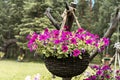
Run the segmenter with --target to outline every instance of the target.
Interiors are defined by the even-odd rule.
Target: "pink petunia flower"
[[[67,52],[68,51],[68,47],[66,45],[62,45],[62,50],[63,52]]]
[[[77,42],[75,38],[71,38],[73,39],[70,39],[70,42],[73,44],[77,44]]]
[[[80,53],[81,53],[79,49],[75,49],[74,51],[73,49],[73,56],[77,57]]]

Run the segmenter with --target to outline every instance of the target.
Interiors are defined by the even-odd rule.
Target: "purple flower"
[[[47,40],[47,36],[45,35],[41,35],[43,34],[39,35],[39,40],[43,41]]]
[[[104,76],[108,79],[110,79],[110,75],[108,75]]]
[[[92,77],[91,75],[91,80],[96,80],[96,76],[94,74]]]
[[[83,40],[85,39],[86,35],[77,35],[78,39]]]
[[[68,47],[66,45],[62,45],[62,50],[63,52],[67,52],[68,51]]]
[[[106,65],[105,65],[101,67],[101,70],[105,71],[106,70],[110,70],[110,67]]]
[[[64,26],[66,32],[67,31],[69,30],[69,26],[64,25],[66,26]]]
[[[86,78],[85,80],[92,80],[90,78]]]
[[[63,42],[69,39],[67,37],[66,35],[62,35],[61,38],[62,43]]]
[[[73,39],[70,39],[70,42],[73,44],[77,44],[77,42],[75,38],[71,38]]]
[[[83,33],[81,32],[86,31],[82,28],[79,28],[77,31],[77,33]]]
[[[99,50],[99,52],[103,51],[105,48],[105,46],[101,46]]]
[[[119,74],[120,72],[120,70],[118,70],[117,69],[116,74]]]
[[[77,55],[78,57],[80,53],[81,53],[79,49],[75,49],[74,51],[73,49],[73,56],[77,57]]]
[[[101,69],[100,68],[100,66],[99,65],[95,65],[91,67],[97,70]]]
[[[96,73],[96,75],[102,75],[103,73],[103,71],[102,70],[98,70]]]
[[[60,42],[60,40],[56,39],[58,40],[54,40],[54,44],[59,44]]]
[[[35,50],[37,46],[35,43],[36,38],[37,40],[38,34],[34,33],[33,34],[30,39],[27,45],[30,50],[31,51]]]
[[[45,34],[49,33],[49,32],[48,28],[45,28],[44,33]]]
[[[98,47],[99,46],[97,42],[93,45],[96,47]]]
[[[52,30],[51,33],[53,38],[58,38],[59,34],[59,30]]]
[[[85,53],[85,49],[83,47],[81,50],[82,53]]]
[[[102,38],[102,42],[103,41],[105,46],[108,46],[109,44],[109,38],[104,38],[106,37]]]
[[[94,37],[95,39],[99,39],[100,38],[99,35],[95,34]]]
[[[116,76],[116,80],[120,80],[120,76]]]
[[[37,40],[38,34],[34,33],[33,34],[29,42],[30,43],[31,43],[35,42],[36,38]]]
[[[58,47],[59,45],[61,46],[61,50],[63,51],[62,53],[66,52],[70,52],[68,53],[71,57],[72,56],[76,57],[83,53],[87,52],[88,50],[88,52],[95,47],[99,50],[97,51],[100,51],[104,49],[105,47],[105,46],[109,45],[109,39],[107,38],[103,38],[100,40],[99,41],[99,36],[91,33],[81,28],[80,28],[75,32],[64,31],[64,29],[60,34],[60,31],[58,30],[50,30],[46,28],[47,29],[43,30],[45,31],[40,34],[33,33],[32,35],[28,35],[27,38],[29,40],[28,45],[27,45],[30,50],[32,51],[33,50],[37,50],[35,49],[40,47],[36,47],[40,45],[36,43],[36,42],[40,41],[38,42],[43,44],[43,46],[41,45],[43,47],[49,47],[53,48],[54,46]],[[75,45],[71,47],[73,48],[69,48],[68,50],[68,47],[72,46],[69,44]],[[57,52],[56,48],[55,49],[51,49],[57,53]],[[68,27],[69,26],[65,26],[67,30]],[[56,57],[58,56],[54,55],[52,56],[56,56]],[[79,47],[79,49],[76,48]],[[91,47],[88,46],[93,46]],[[101,68],[100,70],[102,70]],[[99,72],[98,74],[100,74]],[[104,45],[101,45],[102,44]]]
[[[86,40],[86,44],[88,44],[92,45],[92,41],[93,42],[91,39],[87,39],[89,40]]]

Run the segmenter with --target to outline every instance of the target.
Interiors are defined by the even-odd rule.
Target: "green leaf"
[[[79,58],[82,59],[82,57],[83,56],[79,55]]]
[[[51,55],[48,53],[46,53],[45,56],[48,57]]]

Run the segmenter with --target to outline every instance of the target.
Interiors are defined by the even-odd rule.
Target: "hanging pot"
[[[45,64],[48,70],[53,74],[60,77],[66,78],[75,76],[79,75],[85,71],[88,66],[89,62],[89,54],[88,53],[84,53],[83,55],[82,53],[82,59],[81,59],[78,57],[71,57],[58,59],[55,57],[46,57],[44,61],[45,61]]]

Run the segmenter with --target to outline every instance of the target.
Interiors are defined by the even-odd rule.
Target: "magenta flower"
[[[81,32],[86,31],[82,28],[79,28],[77,31],[77,33],[83,33]]]
[[[97,70],[101,69],[100,68],[100,66],[99,65],[95,65],[91,67]]]
[[[27,45],[31,52],[34,50],[36,50],[37,46],[37,44],[28,42],[28,44]]]
[[[59,44],[60,42],[60,40],[56,39],[58,40],[54,40],[54,44]]]
[[[106,70],[110,70],[110,67],[106,65],[105,65],[101,67],[101,70],[105,71]]]
[[[96,80],[96,76],[94,74],[92,77],[91,75],[91,80]]]
[[[66,35],[62,35],[61,38],[62,43],[63,42],[69,39],[67,37]]]
[[[59,36],[59,30],[52,30],[51,33],[53,38],[58,38]]]
[[[34,43],[38,36],[38,34],[34,33],[33,34],[30,40],[29,39],[29,44],[30,44]]]
[[[68,31],[69,28],[70,27],[65,25],[64,27],[66,32],[67,31]]]
[[[62,50],[63,52],[67,52],[68,51],[68,47],[66,45],[62,45]]]
[[[85,39],[85,35],[81,34],[80,36],[78,33],[77,37],[78,39],[83,40]]]
[[[48,28],[45,28],[44,33],[45,34],[49,33],[49,32]]]
[[[110,75],[108,75],[104,76],[108,79],[110,79]]]
[[[102,75],[103,73],[103,71],[102,70],[98,70],[96,73],[96,75]]]
[[[75,32],[71,32],[62,30],[61,34],[59,30],[50,30],[46,28],[44,31],[39,34],[33,33],[32,35],[28,35],[27,38],[29,40],[27,45],[30,50],[30,51],[35,50],[40,50],[42,51],[46,50],[48,53],[45,54],[48,54],[51,56],[55,56],[58,57],[60,55],[58,51],[60,50],[58,50],[59,48],[57,47],[61,47],[62,52],[60,53],[63,54],[66,52],[70,52],[67,54],[74,57],[78,57],[81,54],[85,54],[86,52],[90,53],[89,52],[96,47],[97,49],[97,51],[101,51],[105,49],[105,46],[109,45],[109,40],[108,38],[104,38],[100,39],[98,35],[94,34],[91,33],[87,31],[82,28],[80,28]],[[51,51],[50,50],[56,51],[54,52],[57,53],[52,55],[48,52],[53,52]],[[68,27],[69,26],[65,26],[66,30]],[[103,43],[103,45],[100,44]],[[44,55],[45,53],[43,52],[43,53]],[[64,56],[62,57],[67,57],[65,56]],[[37,44],[40,43],[42,44]],[[55,45],[55,49],[54,47]],[[79,49],[78,47],[79,45]],[[38,46],[40,47],[37,47]],[[50,48],[47,48],[48,47]],[[42,49],[44,50],[41,50]]]
[[[105,46],[108,46],[109,44],[109,39],[107,38],[102,38],[102,42],[103,41]]]
[[[116,74],[119,74],[120,72],[120,70],[118,70],[117,69]]]
[[[80,53],[81,53],[79,49],[75,49],[74,51],[73,49],[73,56],[77,57],[77,55],[78,57]]]
[[[39,40],[43,41],[47,40],[47,35],[41,35],[43,34],[39,35]]]
[[[116,76],[116,80],[120,80],[120,76]]]
[[[93,40],[89,39],[87,41],[86,39],[86,44],[91,44],[92,45]]]
[[[99,45],[97,42],[93,45],[96,47],[100,46]]]
[[[85,80],[92,80],[90,78],[86,78]]]
[[[99,39],[100,38],[99,35],[95,34],[94,37],[95,39]]]
[[[73,39],[70,39],[70,42],[73,44],[77,44],[77,42],[75,38],[71,38]]]

